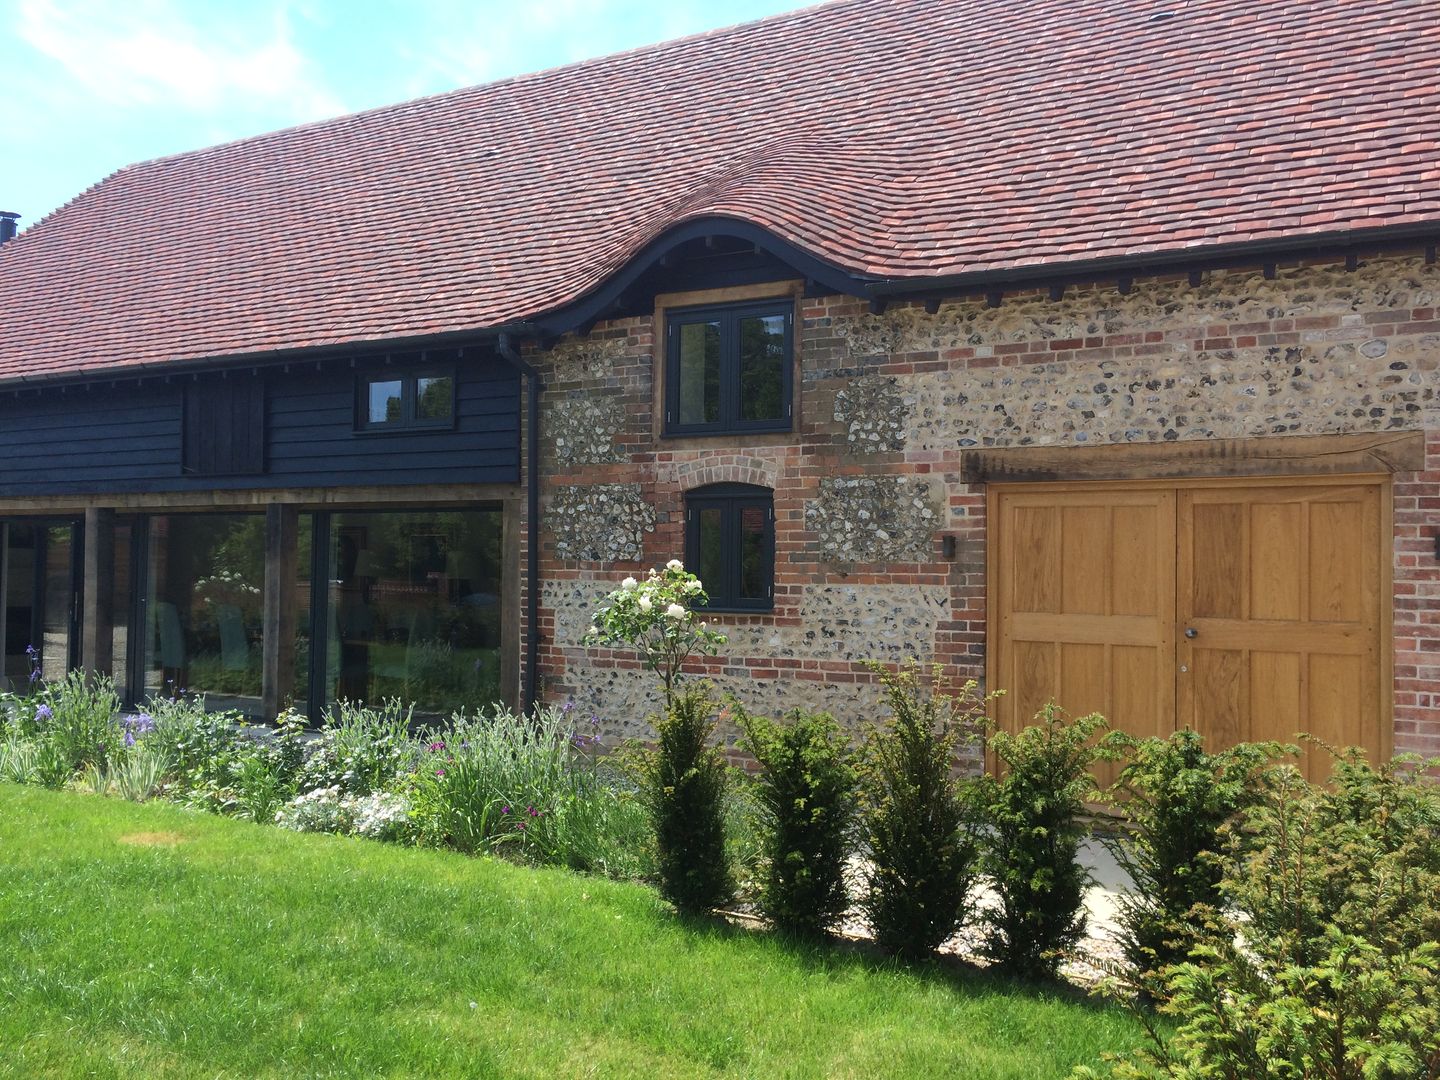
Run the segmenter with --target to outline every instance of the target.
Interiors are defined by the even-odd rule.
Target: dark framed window
[[[691,490],[686,497],[686,567],[700,579],[709,597],[708,608],[720,611],[767,611],[773,609],[775,533],[772,490],[745,484],[717,484]]]
[[[787,300],[698,308],[680,308],[667,311],[665,433],[670,435],[776,431],[790,430],[793,418],[793,302]]]
[[[357,429],[364,431],[382,431],[453,427],[455,418],[455,376],[452,369],[409,372],[390,370],[365,375],[360,378],[357,395]]]

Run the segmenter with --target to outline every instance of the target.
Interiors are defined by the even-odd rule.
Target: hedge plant
[[[848,741],[831,715],[794,710],[780,723],[765,717],[750,716],[737,706],[732,706],[744,736],[744,745],[760,766],[755,786],[765,811],[764,869],[759,898],[762,910],[779,930],[806,937],[824,936],[849,906],[844,874],[852,840],[856,778]]]

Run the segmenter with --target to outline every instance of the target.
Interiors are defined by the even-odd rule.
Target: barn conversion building
[[[856,719],[875,701],[868,661],[932,660],[998,690],[1011,720],[1052,698],[1143,733],[1189,724],[1222,740],[1312,733],[1372,750],[1440,753],[1440,267],[1440,28],[1416,0],[1190,0],[1182,5],[1121,0],[837,0],[748,25],[124,168],[0,247],[0,626],[6,677],[23,680],[33,646],[47,677],[75,667],[111,672],[130,700],[183,687],[253,714],[400,695],[435,713],[488,698],[579,700],[624,735],[641,730],[650,684],[629,658],[580,647],[595,601],[621,577],[678,555],[704,579],[729,645],[698,667],[758,707],[822,706]]]

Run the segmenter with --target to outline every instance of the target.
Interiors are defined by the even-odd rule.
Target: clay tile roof
[[[1440,220],[1440,25],[1427,0],[839,0],[819,7],[636,51],[130,166],[112,175],[0,249],[0,380],[497,327],[556,309],[595,288],[643,246],[679,222],[717,214],[746,220],[855,275],[912,279]]]

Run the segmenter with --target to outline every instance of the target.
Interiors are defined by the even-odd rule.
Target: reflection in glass
[[[130,521],[117,521],[114,528],[114,583],[112,595],[112,631],[111,636],[112,670],[117,692],[123,701],[129,701],[128,685],[129,629],[133,598],[132,579],[132,546],[135,529]]]
[[[453,415],[453,379],[448,376],[426,376],[417,379],[416,416],[417,420],[432,420],[449,421]]]
[[[719,420],[720,394],[720,326],[718,322],[692,322],[679,327],[680,347],[678,382],[679,413],[678,422],[683,425],[713,423]]]
[[[699,511],[699,565],[695,572],[707,590],[718,590],[723,586],[724,564],[723,511],[718,507],[707,507]]]
[[[764,599],[768,597],[769,571],[766,565],[767,546],[766,541],[766,511],[762,506],[748,505],[740,508],[740,564],[739,597],[746,599]]]
[[[367,422],[371,424],[380,424],[400,421],[403,417],[403,382],[397,378],[387,380],[375,380],[368,383],[368,401]]]
[[[27,649],[40,647],[35,628],[37,530],[33,524],[16,522],[5,525],[3,531],[5,676],[12,689],[23,690],[28,684],[31,664]]]
[[[255,514],[193,514],[150,517],[146,607],[145,694],[169,696],[182,690],[204,696],[210,709],[234,709],[253,716],[261,712],[261,662],[265,540],[263,516]]]
[[[43,586],[40,611],[42,676],[47,681],[63,680],[70,667],[71,649],[71,632],[77,598],[74,568],[74,526],[68,524],[47,526],[37,531],[42,532]]]
[[[740,340],[740,416],[743,421],[783,419],[783,366],[785,358],[785,318],[779,315],[743,318],[739,320]]]
[[[326,632],[325,701],[378,702],[394,698],[414,703],[417,713],[445,715],[456,709],[479,709],[499,696],[501,511],[476,511],[338,512],[331,514]]]

